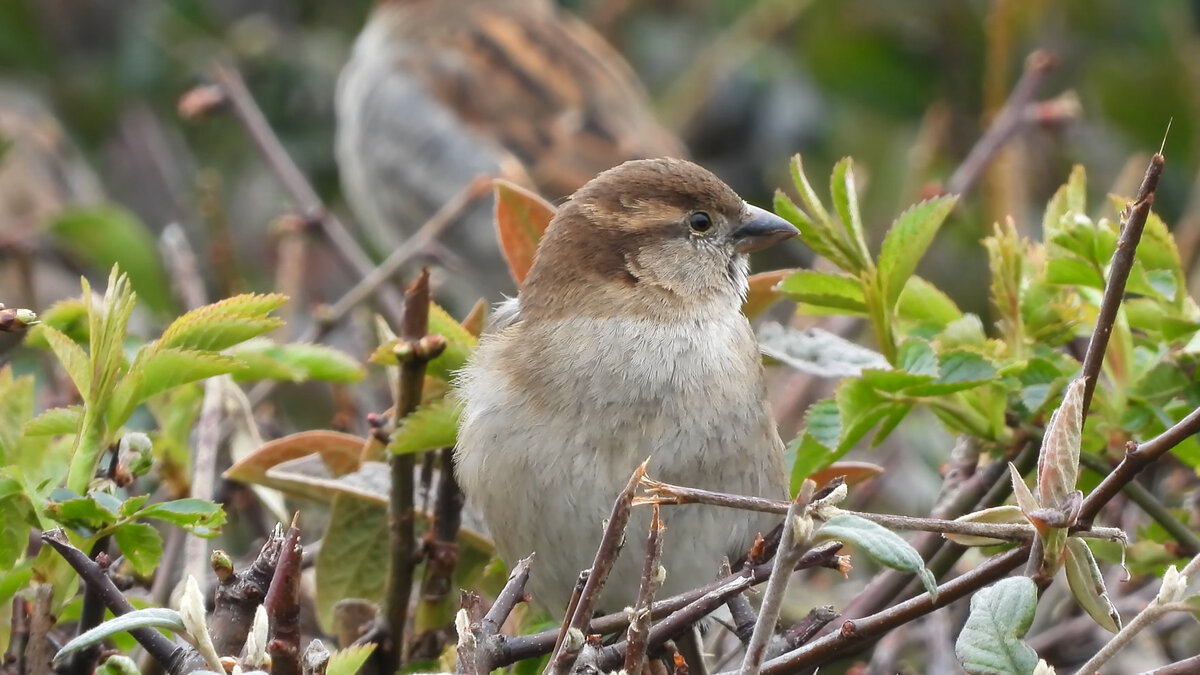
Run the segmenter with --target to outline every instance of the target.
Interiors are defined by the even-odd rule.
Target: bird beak
[[[787,221],[776,215],[756,206],[745,204],[745,215],[741,224],[732,231],[735,251],[744,254],[761,250],[798,235],[800,231]]]

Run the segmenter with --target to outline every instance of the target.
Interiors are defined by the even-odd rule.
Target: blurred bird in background
[[[501,176],[533,188],[551,201],[568,195],[597,173],[630,159],[686,155],[681,142],[652,117],[645,92],[625,60],[586,24],[544,0],[384,0],[373,10],[339,79],[337,94],[337,158],[346,198],[374,245],[393,248],[479,175]],[[443,276],[440,291],[449,303],[464,308],[478,298],[516,291],[496,244],[490,197],[476,202],[441,236],[436,258],[452,274]]]

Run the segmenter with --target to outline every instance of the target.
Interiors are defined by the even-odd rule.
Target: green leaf
[[[83,531],[88,536],[105,526],[110,525],[116,522],[118,514],[106,508],[94,498],[98,493],[83,497],[63,488],[52,492],[46,505],[47,512],[56,522],[78,531]]]
[[[147,608],[132,611],[104,622],[92,629],[72,639],[55,654],[53,661],[58,662],[68,654],[100,643],[116,634],[140,628],[151,628],[168,630],[178,634],[186,634],[186,628],[178,612],[174,610],[163,608]]]
[[[838,309],[847,314],[866,315],[866,306],[861,283],[855,278],[845,275],[818,272],[810,270],[799,270],[782,281],[778,287],[780,292],[787,297],[798,302]]]
[[[1084,214],[1086,210],[1086,176],[1082,165],[1075,165],[1072,170],[1067,183],[1060,187],[1048,202],[1043,218],[1043,229],[1044,237],[1048,242],[1060,229],[1060,224],[1069,212]]]
[[[185,498],[171,501],[151,504],[138,512],[136,516],[158,520],[179,526],[198,536],[211,537],[218,534],[218,528],[225,523],[226,517],[221,506],[212,502],[193,498]]]
[[[91,380],[92,374],[91,363],[88,356],[80,345],[56,329],[47,324],[41,324],[33,329],[33,333],[43,337],[86,403],[91,393]]]
[[[836,446],[825,446],[815,439],[812,433],[806,431],[789,444],[786,454],[791,456],[793,460],[789,483],[790,496],[797,494],[804,480],[814,473],[828,467],[843,454],[836,451]]]
[[[905,391],[907,395],[919,397],[940,396],[977,387],[991,382],[996,375],[996,367],[989,361],[978,353],[962,350],[955,350],[940,354],[938,361],[939,376],[936,382],[918,385]]]
[[[1102,574],[1088,545],[1081,539],[1072,536],[1066,540],[1066,551],[1065,572],[1071,592],[1080,606],[1102,627],[1111,632],[1116,633],[1121,629],[1121,618],[1109,598]]]
[[[330,511],[329,520],[316,561],[316,614],[321,627],[328,632],[333,628],[333,611],[336,603],[345,598],[361,598],[371,602],[381,602],[387,582],[388,562],[388,514],[386,505],[376,504],[342,494],[335,497]]]
[[[373,652],[376,646],[373,642],[348,647],[334,652],[330,658],[324,675],[356,675]]]
[[[365,369],[357,360],[342,351],[322,345],[303,343],[276,344],[267,338],[247,342],[230,349],[228,354],[242,362],[242,366],[235,374],[236,379],[283,379],[297,382],[311,379],[344,383],[359,382],[365,375]]]
[[[805,422],[806,431],[811,434],[818,443],[830,448],[837,447],[841,432],[841,422],[836,399],[825,399],[813,405],[808,411]]]
[[[62,245],[78,257],[88,261],[100,270],[110,269],[118,262],[143,301],[156,312],[170,312],[173,307],[169,284],[165,275],[154,236],[132,212],[115,205],[103,205],[69,209],[60,213],[50,222],[49,229]]]
[[[24,434],[28,436],[48,436],[72,434],[76,433],[82,417],[83,410],[82,406],[70,406],[50,409],[25,423],[24,428]]]
[[[840,452],[844,452],[857,443],[877,423],[894,412],[901,404],[885,399],[872,387],[862,379],[848,379],[840,383],[835,393],[841,422],[841,436],[837,448]]]
[[[455,444],[461,406],[457,400],[447,397],[419,407],[401,421],[401,425],[394,434],[388,449],[392,454],[410,454],[452,446]]]
[[[914,275],[909,278],[899,296],[896,306],[896,313],[902,319],[918,323],[930,323],[940,328],[962,317],[962,312],[948,296],[928,281]]]
[[[161,348],[152,351],[147,358],[134,366],[134,370],[123,379],[115,390],[109,423],[114,429],[124,423],[138,404],[153,396],[181,385],[236,371],[241,365],[236,358],[208,352],[173,348]]]
[[[1088,287],[1102,290],[1105,285],[1104,279],[1100,272],[1092,265],[1077,258],[1051,258],[1047,265],[1046,280],[1050,283],[1062,285],[1072,285]]]
[[[158,349],[173,348],[220,351],[282,326],[282,320],[266,315],[286,302],[286,296],[279,294],[243,294],[192,310],[176,319],[163,333],[158,343]]]
[[[451,381],[455,373],[463,367],[476,346],[476,338],[472,335],[444,309],[435,303],[430,303],[428,333],[442,335],[447,341],[445,351],[427,364],[427,374],[447,382]]]
[[[936,598],[937,594],[936,580],[926,567],[919,553],[901,537],[881,525],[854,515],[842,513],[835,516],[824,523],[814,534],[814,538],[820,541],[836,540],[852,545],[867,555],[877,563],[902,572],[916,574],[930,595]]]
[[[901,344],[897,353],[897,366],[905,372],[915,375],[939,376],[939,369],[937,356],[929,342],[917,339],[912,339]]]
[[[856,268],[850,256],[846,252],[847,247],[839,233],[833,231],[828,220],[815,220],[795,205],[787,195],[777,189],[774,200],[774,209],[776,213],[796,226],[800,233],[799,238],[817,254],[826,258],[843,270],[852,270]]]
[[[957,196],[943,196],[916,204],[900,215],[891,226],[883,242],[878,263],[879,274],[885,296],[885,306],[889,311],[895,307],[899,297],[940,227],[956,203]]]
[[[11,368],[4,366],[0,368],[0,466],[15,462],[18,452],[18,444],[21,438],[23,425],[32,415],[34,407],[34,378],[30,376],[14,378]]]
[[[955,644],[955,652],[964,669],[973,675],[1029,675],[1037,665],[1038,657],[1035,651],[1021,639],[1027,632],[1033,620],[1037,601],[1037,587],[1031,579],[1021,576],[1003,579],[975,594],[971,599],[969,616]]]
[[[162,557],[162,550],[163,542],[157,531],[151,525],[140,523],[128,523],[114,530],[113,536],[121,552],[130,563],[138,575],[149,576],[153,573]]]
[[[870,267],[870,255],[866,245],[854,179],[852,160],[847,157],[839,161],[834,167],[831,179],[831,193],[834,206],[851,246],[850,252],[856,264],[856,272]]]

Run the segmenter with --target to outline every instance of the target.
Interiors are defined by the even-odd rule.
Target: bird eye
[[[701,211],[690,214],[687,220],[689,228],[694,232],[699,233],[705,233],[712,229],[713,224],[709,215]]]

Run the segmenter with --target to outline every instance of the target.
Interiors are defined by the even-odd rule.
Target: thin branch
[[[1005,103],[993,119],[988,129],[972,148],[960,165],[946,182],[945,193],[962,195],[969,191],[979,179],[988,165],[995,156],[1027,122],[1025,111],[1044,82],[1046,77],[1058,64],[1057,55],[1045,50],[1036,50],[1026,58],[1022,74]]]
[[[424,549],[426,563],[414,623],[415,636],[412,657],[416,659],[435,658],[441,653],[450,637],[448,629],[452,629],[454,613],[450,595],[453,584],[453,576],[459,560],[457,541],[465,497],[455,477],[453,465],[454,447],[448,447],[437,453],[427,453],[427,458],[436,457],[440,462],[440,471],[433,511],[431,533],[425,536]]]
[[[374,266],[345,226],[324,206],[315,190],[307,180],[286,151],[247,88],[239,72],[232,66],[214,65],[209,74],[225,95],[235,114],[242,123],[255,146],[276,175],[300,212],[318,223],[324,235],[338,254],[359,279],[370,275]],[[399,294],[390,286],[381,285],[375,291],[384,314],[390,321],[398,323],[403,315],[403,308]]]
[[[740,675],[758,675],[765,657],[767,647],[773,635],[790,579],[792,568],[803,552],[803,546],[811,534],[812,522],[806,512],[815,487],[815,483],[806,480],[797,497],[789,506],[785,517],[783,531],[775,557],[773,567],[756,624],[739,671]]]
[[[536,554],[532,553],[527,557],[521,560],[515,565],[506,584],[480,622],[482,638],[490,639],[498,634],[501,626],[511,613],[518,603],[525,600],[525,588],[529,579],[531,567],[535,561]],[[488,672],[492,669],[490,665],[481,672]]]
[[[1143,675],[1195,675],[1195,673],[1200,672],[1200,654],[1147,672]]]
[[[1165,163],[1164,157],[1160,154],[1155,154],[1147,168],[1134,202],[1128,205],[1123,213],[1121,232],[1110,264],[1109,275],[1099,309],[1094,330],[1085,355],[1081,375],[1086,379],[1082,405],[1082,414],[1085,422],[1100,373],[1110,336],[1117,317],[1117,313],[1123,301],[1126,284],[1134,262],[1134,256],[1155,197],[1155,191]]]
[[[1032,539],[1037,533],[1033,525],[1017,523],[988,523],[904,516],[837,509],[835,513],[844,513],[866,519],[892,529],[929,532],[942,534],[986,537],[1000,540],[1021,541]],[[642,484],[653,496],[635,498],[634,504],[678,505],[697,503],[754,511],[781,514],[788,512],[789,505],[787,501],[729,494],[673,485],[646,478]],[[1115,541],[1123,539],[1123,532],[1118,528],[1089,528],[1079,533],[1082,537]]]
[[[650,609],[654,594],[661,582],[659,574],[662,550],[662,540],[663,524],[661,519],[660,508],[656,505],[653,510],[646,542],[646,550],[642,574],[637,597],[632,612],[633,618],[629,626],[626,639],[627,643],[624,666],[624,673],[640,673],[645,660],[651,620]]]
[[[59,528],[42,533],[41,540],[59,553],[76,572],[88,588],[96,589],[105,606],[116,615],[123,615],[135,609],[99,565],[80,550],[71,545],[64,531]],[[154,628],[136,628],[128,631],[158,662],[167,672],[178,675],[208,668],[205,660],[193,649],[176,645]]]
[[[752,635],[757,619],[756,615],[749,601],[744,594],[739,593],[730,597],[726,604],[733,621],[733,633],[743,645],[747,645]],[[731,576],[731,566],[726,558],[722,563],[719,576],[726,577]]]
[[[1020,546],[990,559],[975,569],[940,586],[936,600],[926,593],[864,618],[844,621],[839,631],[828,634],[795,650],[767,662],[762,669],[763,675],[781,675],[820,665],[845,654],[896,627],[918,618],[965,596],[1005,576],[1022,563],[1028,555],[1028,546]]]
[[[558,648],[546,670],[547,675],[563,675],[570,671],[583,641],[568,639],[575,634],[582,636],[590,621],[592,612],[608,575],[618,556],[624,539],[625,529],[629,519],[634,493],[645,473],[649,458],[634,470],[626,486],[615,500],[599,546],[579,600],[568,620],[564,621]]]
[[[398,454],[391,457],[391,481],[389,511],[390,569],[384,607],[384,612],[391,640],[382,652],[390,671],[401,663],[404,649],[404,638],[416,561],[414,492],[413,483],[414,459],[411,454]],[[400,376],[396,386],[393,426],[419,406],[427,363],[445,348],[445,339],[432,340],[427,336],[430,299],[429,272],[426,267],[405,293],[403,318],[400,333],[401,341],[395,350],[400,360]]]
[[[787,630],[784,634],[786,650],[790,651],[806,643],[825,626],[838,616],[832,605],[825,605],[812,608],[806,616]]]

